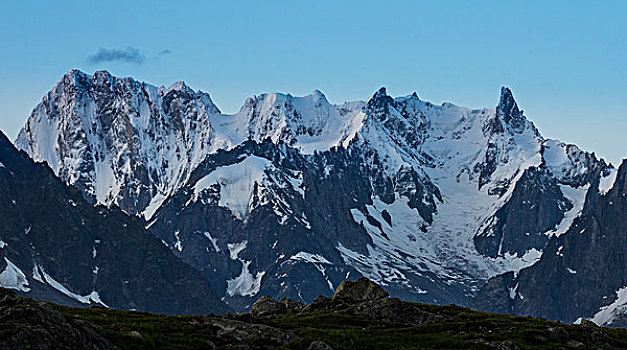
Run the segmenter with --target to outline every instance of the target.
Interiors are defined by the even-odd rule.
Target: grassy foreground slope
[[[583,325],[567,325],[536,318],[478,312],[455,306],[440,306],[403,302],[377,290],[377,286],[362,278],[343,291],[341,286],[333,298],[320,298],[308,305],[288,300],[277,301],[270,298],[263,298],[254,305],[251,314],[192,316],[171,316],[97,308],[73,308],[17,297],[7,290],[0,290],[0,348],[101,349],[267,349],[486,349],[627,349],[627,330],[600,328],[588,323]]]

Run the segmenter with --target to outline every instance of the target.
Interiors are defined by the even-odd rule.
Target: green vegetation
[[[373,322],[364,316],[344,314],[336,311],[318,310],[305,313],[294,313],[254,318],[247,314],[216,316],[168,316],[94,308],[82,309],[54,306],[68,318],[85,320],[101,329],[106,338],[122,349],[206,349],[210,341],[219,348],[228,344],[241,343],[254,347],[274,347],[288,349],[306,349],[313,340],[321,340],[337,349],[492,349],[502,346],[525,349],[571,348],[607,345],[611,348],[627,348],[627,330],[599,328],[587,326],[567,325],[536,318],[484,313],[454,306],[441,306],[414,304],[435,314],[450,318],[445,321],[413,325],[385,322]],[[292,334],[292,342],[272,341],[272,336],[266,335],[253,336],[248,339],[237,332],[224,330],[223,322],[240,324],[243,329],[257,325],[270,327],[264,329],[268,332],[275,332],[277,339],[282,334]]]
[[[308,349],[315,340],[320,346],[311,349],[367,349],[627,349],[627,329],[600,328],[593,325],[567,325],[536,318],[486,313],[455,306],[439,306],[406,302],[386,297],[347,299],[337,292],[333,299],[321,297],[309,305],[263,298],[253,305],[254,314],[232,314],[217,316],[169,316],[140,312],[122,311],[97,307],[74,308],[18,297],[12,292],[0,288],[0,349],[43,348],[66,349],[111,349],[117,347],[124,349],[211,349],[215,348],[260,349]]]

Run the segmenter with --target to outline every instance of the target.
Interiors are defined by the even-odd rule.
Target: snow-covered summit
[[[318,89],[306,96],[296,97],[289,94],[269,93],[249,98],[235,115],[223,115],[207,93],[192,90],[183,82],[177,82],[168,87],[157,87],[128,78],[118,78],[103,70],[90,75],[71,69],[34,109],[16,142],[18,147],[28,152],[35,160],[48,162],[57,174],[67,182],[85,190],[95,201],[106,205],[117,204],[129,213],[142,213],[149,218],[163,201],[185,183],[191,173],[208,154],[231,149],[249,139],[259,142],[269,139],[274,143],[285,143],[307,154],[351,145],[376,151],[390,177],[404,167],[423,174],[423,167],[436,168],[447,162],[458,175],[465,168],[471,178],[478,177],[481,188],[494,173],[498,176],[499,164],[507,164],[510,169],[500,180],[507,184],[520,164],[537,153],[542,140],[534,126],[521,113],[509,88],[502,88],[498,107],[491,109],[472,110],[446,103],[439,106],[419,99],[416,93],[405,97],[391,98],[383,87],[367,100],[334,105]],[[519,160],[510,163],[510,153]],[[456,162],[451,162],[451,158],[465,158]],[[442,154],[449,154],[448,159],[441,159]]]
[[[230,144],[238,144],[247,139],[262,141],[268,139],[275,143],[282,142],[299,149],[303,152],[309,154],[315,151],[323,151],[340,145],[351,137],[359,124],[355,122],[361,109],[362,103],[349,103],[339,106],[331,105],[324,95],[316,89],[312,94],[302,97],[295,97],[289,94],[271,93],[248,98],[239,112],[232,116],[223,116],[217,124],[224,124],[223,133],[217,140],[228,139]]]
[[[133,213],[144,210],[156,199],[164,198],[185,182],[190,172],[206,156],[211,132],[210,115],[220,113],[208,94],[194,91],[183,84],[175,84],[168,88],[154,86],[136,81],[131,78],[118,78],[105,71],[98,71],[91,76],[73,69],[62,78],[34,109],[16,140],[17,147],[28,152],[35,161],[46,161],[63,180],[82,189],[97,202],[106,205],[116,204],[128,212]]]

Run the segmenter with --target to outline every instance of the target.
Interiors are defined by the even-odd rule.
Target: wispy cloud
[[[87,60],[89,63],[94,64],[106,62],[114,62],[114,61],[138,64],[138,65],[144,63],[145,59],[145,56],[139,49],[128,46],[126,49],[110,49],[100,48],[97,53],[88,57]]]
[[[171,54],[172,52],[171,50],[167,49],[165,50],[164,50],[158,53],[158,55],[160,55]]]

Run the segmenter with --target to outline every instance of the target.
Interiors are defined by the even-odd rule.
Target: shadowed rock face
[[[502,119],[506,126],[509,131],[516,133],[520,133],[524,130],[525,122],[525,118],[522,113],[519,109],[514,99],[511,91],[509,88],[503,87],[501,90],[501,94],[499,103],[497,107],[497,116]]]
[[[572,209],[573,205],[563,194],[557,181],[548,174],[544,169],[531,168],[526,170],[522,177],[516,184],[511,198],[494,215],[493,223],[485,228],[481,233],[474,237],[475,246],[480,253],[490,257],[497,257],[507,253],[520,256],[532,248],[542,252],[549,238],[545,233],[556,227],[562,220],[565,212]]]
[[[121,309],[132,309],[170,314],[226,312],[230,309],[221,301],[201,274],[178,259],[161,243],[146,231],[141,220],[124,214],[117,208],[95,207],[84,199],[80,191],[61,182],[45,164],[35,164],[25,153],[17,151],[5,136],[0,133],[0,221],[0,271],[16,278],[3,278],[3,286],[15,289],[21,294],[32,298],[70,305],[98,305]]]
[[[624,315],[620,315],[620,306],[616,308],[616,314],[594,318],[601,308],[615,303],[617,299],[617,291],[627,285],[627,215],[627,162],[624,161],[617,173],[612,187],[605,193],[600,192],[599,183],[604,176],[599,173],[587,192],[585,206],[582,214],[565,234],[550,239],[540,261],[528,268],[524,269],[516,276],[511,273],[494,277],[488,283],[476,296],[472,306],[484,310],[537,316],[571,323],[580,317],[592,319],[610,326],[624,325]]]
[[[389,294],[384,290],[379,285],[364,277],[362,277],[354,281],[343,281],[338,287],[333,296],[332,300],[343,300],[349,302],[374,301],[386,298]]]

